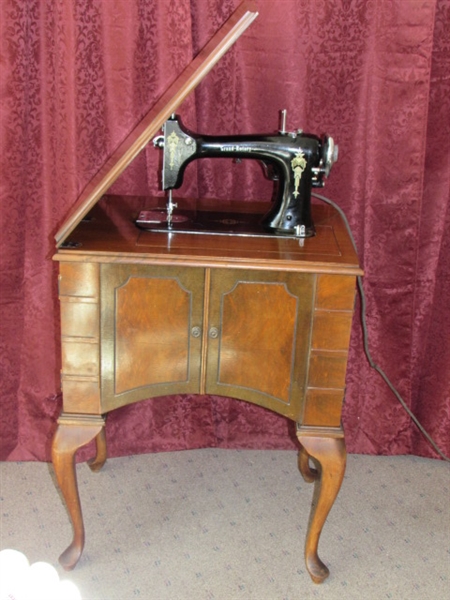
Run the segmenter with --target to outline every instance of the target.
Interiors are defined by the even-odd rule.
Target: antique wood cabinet
[[[339,489],[345,469],[345,447],[341,416],[355,289],[355,278],[360,272],[357,259],[344,226],[336,212],[328,206],[314,206],[317,236],[303,241],[295,238],[220,236],[140,231],[132,220],[141,206],[157,203],[159,199],[106,197],[72,233],[54,257],[60,264],[59,287],[61,311],[63,409],[53,443],[53,460],[57,478],[71,516],[75,539],[60,559],[65,568],[72,568],[80,557],[84,542],[84,530],[73,459],[78,448],[95,438],[97,442],[97,456],[89,465],[97,471],[107,459],[103,417],[113,409],[147,398],[184,393],[216,394],[252,402],[286,416],[297,423],[297,433],[300,444],[299,467],[307,482],[319,478],[320,493],[312,514],[306,545],[306,563],[313,579],[320,582],[329,573],[317,555],[318,537]],[[310,468],[310,457],[317,463],[317,470]]]
[[[362,274],[348,234],[337,212],[327,206],[314,206],[313,215],[317,236],[302,241],[297,238],[220,236],[140,231],[133,222],[139,210],[157,205],[160,199],[105,196],[113,183],[155,135],[166,120],[258,15],[252,3],[245,0],[124,140],[87,185],[55,237],[58,249],[61,326],[63,407],[52,445],[52,458],[59,487],[67,505],[73,528],[73,540],[59,560],[67,570],[76,566],[84,547],[84,529],[75,469],[75,455],[78,449],[95,438],[97,454],[89,463],[92,470],[100,470],[106,459],[105,414],[117,408],[146,398],[188,393],[225,395],[266,407],[296,422],[300,445],[298,465],[305,480],[318,483],[317,501],[313,504],[305,549],[306,565],[313,580],[320,583],[329,573],[317,554],[320,533],[342,483],[346,456],[341,417],[356,276]],[[201,202],[206,210],[255,212],[255,219],[268,209],[260,204]]]

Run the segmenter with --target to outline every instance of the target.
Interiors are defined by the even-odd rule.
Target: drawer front
[[[99,280],[99,265],[79,262],[69,263],[60,262],[59,293],[61,317],[61,336],[62,358],[61,380],[63,395],[63,410],[68,413],[90,413],[97,414],[101,412],[100,373],[100,328],[99,309],[100,303]]]
[[[342,407],[345,393],[345,379],[354,305],[355,291],[355,276],[322,274],[317,276],[314,308],[312,316],[312,330],[308,372],[308,380],[303,413],[301,419],[303,425],[326,427],[340,427]]]

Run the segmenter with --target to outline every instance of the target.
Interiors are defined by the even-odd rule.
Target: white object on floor
[[[30,565],[28,560],[24,554],[16,550],[10,549],[0,551],[0,600],[82,600],[81,595],[76,585],[68,580],[60,581],[58,573],[52,565],[40,561]]]

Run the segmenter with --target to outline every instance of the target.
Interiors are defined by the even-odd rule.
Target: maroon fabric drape
[[[448,0],[393,0],[279,1],[259,0],[259,18],[179,109],[185,124],[193,130],[214,134],[276,131],[279,109],[288,109],[288,128],[330,133],[339,142],[340,156],[324,191],[348,214],[365,273],[370,343],[374,360],[383,368],[443,450],[450,454],[450,323],[448,307],[450,294],[449,194],[450,184],[450,4]],[[1,250],[1,458],[13,460],[47,460],[56,417],[60,409],[59,375],[60,361],[56,265],[50,260],[54,249],[53,236],[88,181],[147,110],[237,6],[238,0],[182,0],[163,2],[148,0],[3,0],[1,10],[2,80],[1,128],[2,196]],[[295,448],[293,428],[285,419],[249,404],[224,398],[195,396],[147,400],[111,413],[107,426],[110,455],[207,446]],[[344,423],[350,452],[435,455],[379,376],[369,368],[363,352],[359,319],[355,318],[349,363]],[[216,160],[190,166],[189,179],[180,193],[243,199],[269,198],[271,189],[251,160],[236,166]],[[113,187],[119,193],[158,194],[158,152],[148,146]]]

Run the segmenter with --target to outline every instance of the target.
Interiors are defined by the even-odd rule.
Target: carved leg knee
[[[298,456],[298,467],[302,476],[307,483],[311,483],[315,481],[319,476],[319,472],[315,469],[311,468],[310,463],[310,457],[307,452],[303,446],[301,446]]]
[[[101,470],[105,463],[107,458],[107,450],[106,439],[105,426],[101,430],[96,437],[96,457],[88,461],[88,465],[93,472],[97,472]]]

